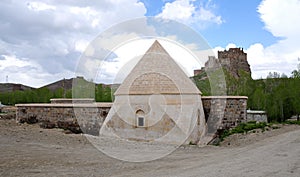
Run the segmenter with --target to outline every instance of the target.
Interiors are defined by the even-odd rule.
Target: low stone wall
[[[247,110],[247,122],[251,121],[260,122],[268,122],[267,117],[267,115],[265,111],[253,110]]]
[[[41,126],[45,128],[52,128],[57,127],[67,129],[77,133],[82,132],[90,134],[97,135],[113,103],[88,103],[92,100],[78,100],[78,103],[70,103],[70,100],[51,100],[52,104],[17,104],[16,118],[18,122],[36,123],[40,123]],[[242,122],[246,122],[247,118],[246,110],[247,106],[247,97],[243,96],[211,96],[207,97],[201,97],[205,115],[205,119],[207,123],[207,130],[208,134],[213,135],[218,131],[234,127]]]
[[[50,99],[50,102],[54,104],[75,104],[79,103],[83,104],[86,103],[90,103],[90,104],[95,102],[95,100],[91,98],[92,99],[86,98],[79,99],[81,98],[75,99],[69,99],[65,98],[67,99],[61,98],[53,98],[55,99]]]
[[[101,103],[79,104],[67,104],[53,103],[51,104],[16,104],[17,109],[16,114],[16,120],[21,123],[40,123],[40,126],[44,128],[54,128],[56,127],[70,130],[73,132],[78,133],[83,132],[89,134],[97,135],[101,126],[105,119],[113,103]]]
[[[202,97],[202,101],[208,128],[208,134],[215,134],[217,131],[231,128],[236,126],[240,123],[242,122],[246,122],[247,118],[246,110],[247,108],[247,101],[248,97],[242,96],[209,96],[205,97]]]

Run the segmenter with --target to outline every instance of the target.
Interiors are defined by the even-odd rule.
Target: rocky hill
[[[205,67],[203,67],[199,70],[194,70],[194,77],[192,77],[198,87],[204,95],[225,95],[223,94],[232,95],[244,94],[240,92],[245,88],[247,82],[252,80],[251,75],[251,71],[250,66],[247,60],[247,55],[242,48],[231,48],[228,50],[218,51],[218,58],[211,56],[208,57],[208,61],[205,63]],[[210,93],[213,89],[214,93]]]
[[[199,70],[195,70],[194,72],[194,76],[199,75],[208,70],[215,70],[221,67],[227,70],[230,74],[236,78],[239,78],[241,75],[241,71],[245,72],[251,75],[251,71],[250,66],[247,60],[247,55],[243,50],[242,48],[230,48],[227,52],[227,50],[222,51],[218,51],[218,58],[217,58],[213,56],[209,56],[209,60],[205,63],[205,67],[204,67]]]
[[[60,80],[53,83],[51,83],[40,88],[47,88],[51,91],[54,91],[60,88],[62,88],[66,90],[68,90],[72,89],[72,84],[74,81],[75,80],[84,80],[84,78],[82,77],[78,77],[74,78],[66,79],[65,78]]]
[[[10,83],[0,83],[0,93],[10,92],[17,91],[22,91],[31,89],[35,89],[35,88],[20,84]]]

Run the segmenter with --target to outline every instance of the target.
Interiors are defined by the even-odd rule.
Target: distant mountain
[[[39,88],[35,88],[28,86],[20,84],[8,83],[0,83],[0,93],[3,93],[17,91],[24,91],[29,89],[32,90],[43,88],[47,88],[51,91],[53,92],[57,90],[58,89],[70,90],[72,89],[72,85],[78,82],[83,82],[95,84],[95,86],[102,85],[103,87],[118,88],[119,84],[97,84],[87,80],[80,76],[78,76],[75,78],[65,79],[65,78],[55,82],[49,84],[41,87]]]
[[[20,84],[8,83],[0,83],[0,93],[10,92],[17,91],[22,91],[30,89],[35,89],[35,88],[28,86]]]
[[[47,85],[40,87],[43,88],[47,88],[51,91],[54,91],[60,88],[65,88],[63,89],[68,90],[72,89],[72,86],[73,80],[79,78],[79,77],[76,78],[64,79],[57,81],[53,83],[51,83]]]
[[[87,84],[95,84],[95,86],[101,85],[99,84],[94,83],[91,81],[89,81],[80,76],[75,77],[77,78],[63,79],[50,84],[46,85],[40,88],[47,88],[51,91],[54,91],[58,89],[63,88],[65,90],[71,90],[73,85],[79,82],[83,82]],[[111,85],[101,84],[102,86],[107,87],[112,87],[114,88],[118,86],[117,84]]]

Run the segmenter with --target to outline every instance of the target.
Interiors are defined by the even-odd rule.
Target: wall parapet
[[[54,99],[50,99],[50,102],[55,104],[60,103],[84,103],[82,104],[87,103],[91,103],[95,102],[95,99],[91,98],[70,98],[72,99],[68,98],[52,98]]]
[[[201,99],[248,99],[248,97],[246,96],[202,96]]]
[[[101,107],[108,108],[112,107],[112,105],[113,103],[108,102],[104,102],[98,103],[100,102],[97,102],[93,103],[44,103],[46,104],[40,103],[24,104],[17,104],[14,106],[19,107],[67,107],[65,108],[74,107]]]

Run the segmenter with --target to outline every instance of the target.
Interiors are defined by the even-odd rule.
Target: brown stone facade
[[[210,96],[206,97],[202,97],[202,101],[208,130],[207,131],[208,134],[213,134],[220,130],[228,129],[237,126],[239,123],[248,121],[247,120],[247,101],[248,97],[242,96]]]
[[[50,104],[17,104],[16,118],[17,122],[24,123],[39,123],[41,127],[46,128],[61,128],[71,130],[72,132],[79,133],[83,132],[84,133],[96,135],[99,134],[99,130],[107,115],[113,103],[86,103],[82,104],[58,103],[52,103]]]

